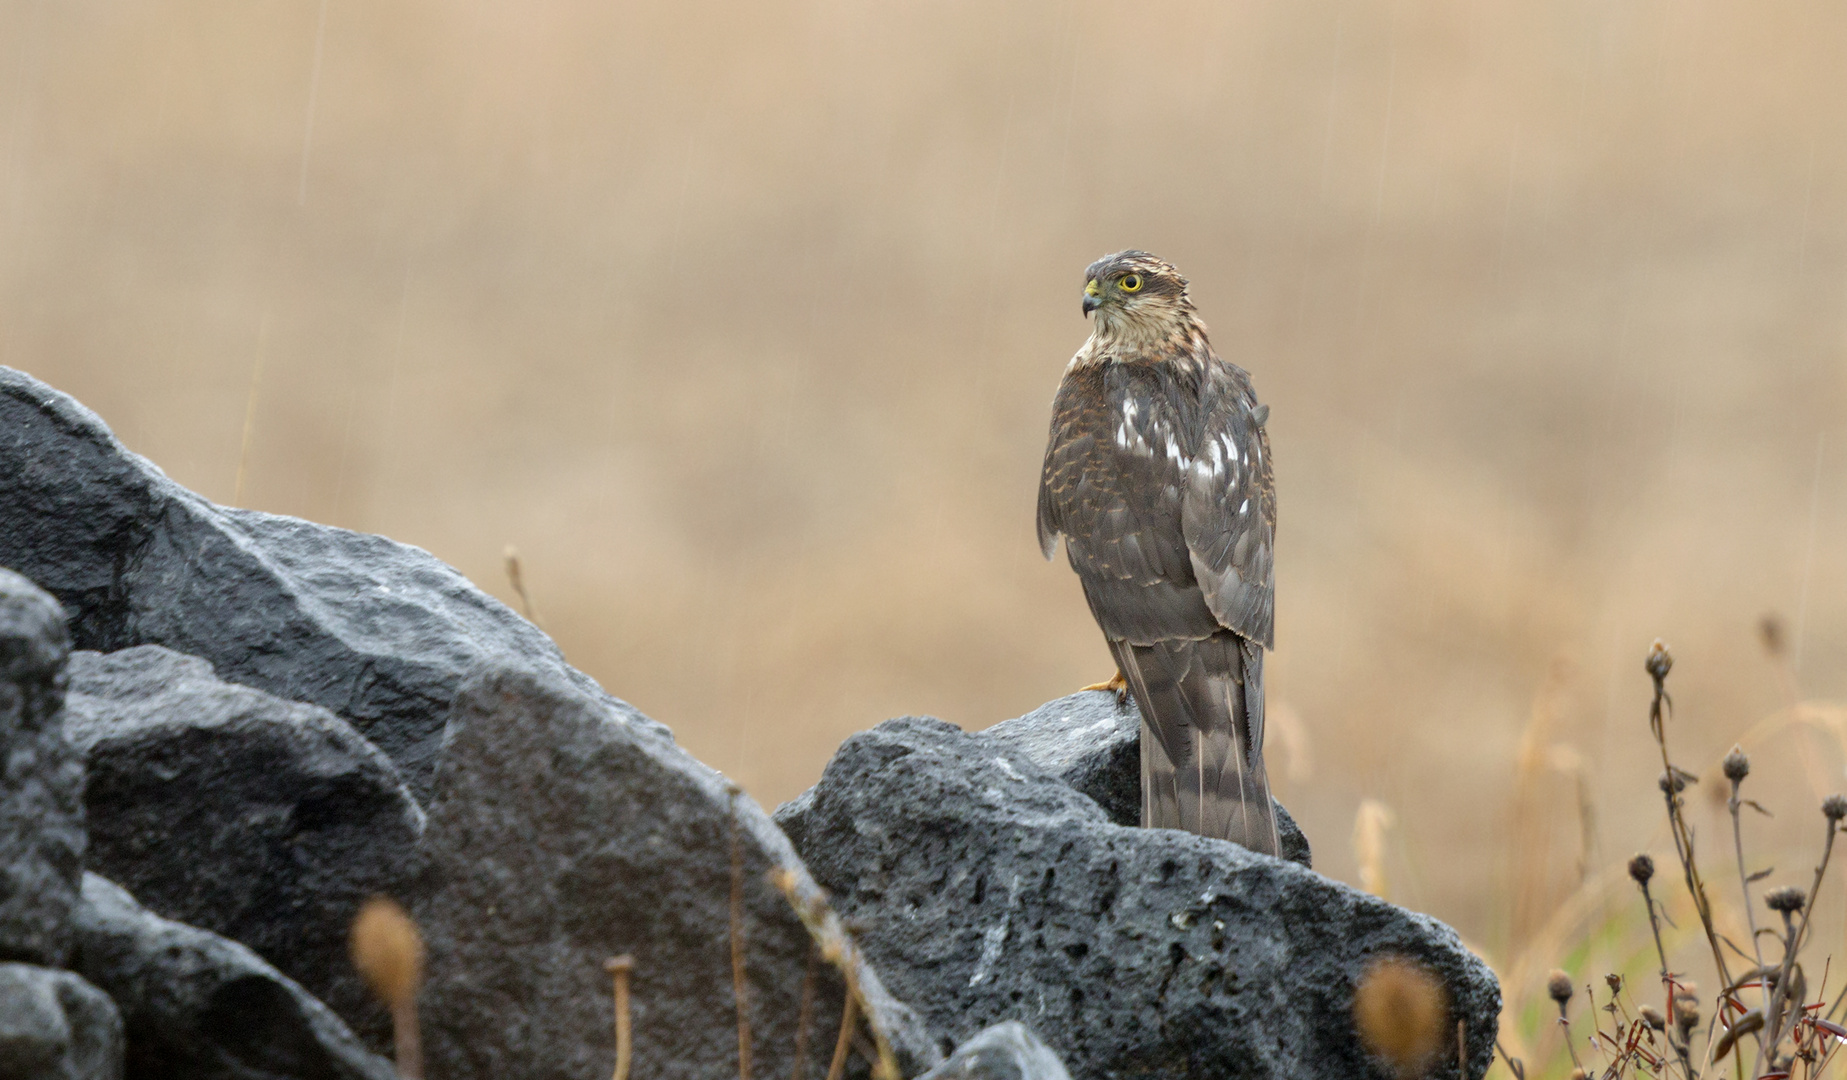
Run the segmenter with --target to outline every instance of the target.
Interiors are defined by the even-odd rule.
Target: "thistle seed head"
[[[1787,644],[1784,625],[1780,616],[1773,612],[1761,616],[1758,627],[1760,640],[1767,653],[1774,657],[1780,657],[1785,653]]]
[[[1652,644],[1645,662],[1645,670],[1657,684],[1665,680],[1672,667],[1673,660],[1667,645],[1660,639],[1656,639]]]
[[[1571,977],[1562,970],[1555,970],[1550,973],[1547,983],[1547,990],[1549,997],[1553,1000],[1563,1009],[1574,994],[1574,987]]]
[[[1825,799],[1822,805],[1822,812],[1829,821],[1837,823],[1847,816],[1847,797],[1840,794],[1834,794]]]
[[[1655,867],[1652,857],[1646,853],[1638,853],[1629,861],[1628,870],[1631,877],[1640,885],[1645,887],[1654,875]]]
[[[1765,895],[1764,900],[1769,908],[1787,917],[1801,911],[1807,900],[1805,890],[1795,886],[1786,886],[1771,891]]]
[[[1638,1012],[1642,1020],[1651,1028],[1657,1031],[1664,1031],[1666,1026],[1665,1019],[1659,1010],[1651,1005],[1644,1004],[1639,1007]]]
[[[1748,775],[1750,770],[1750,764],[1749,757],[1742,751],[1741,747],[1735,745],[1722,761],[1722,772],[1726,779],[1735,785],[1742,782]]]

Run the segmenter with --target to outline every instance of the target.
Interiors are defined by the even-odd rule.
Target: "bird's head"
[[[1086,315],[1095,314],[1099,331],[1159,331],[1193,315],[1193,307],[1187,292],[1189,282],[1172,265],[1145,251],[1129,250],[1106,256],[1088,266],[1082,308]]]

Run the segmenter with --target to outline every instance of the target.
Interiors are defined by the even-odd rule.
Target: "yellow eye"
[[[1117,283],[1122,291],[1132,293],[1140,290],[1143,286],[1143,280],[1139,274],[1127,274]]]

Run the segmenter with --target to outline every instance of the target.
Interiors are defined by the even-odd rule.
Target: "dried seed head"
[[[1569,1075],[1570,1080],[1588,1080],[1589,1074],[1581,1067],[1575,1067]]]
[[[388,1006],[399,1007],[415,1000],[422,982],[424,962],[424,947],[418,928],[401,906],[385,896],[375,896],[364,903],[350,927],[350,943],[352,962],[375,995]]]
[[[1725,778],[1735,785],[1742,782],[1748,775],[1750,770],[1750,764],[1749,757],[1742,751],[1741,747],[1735,745],[1722,761],[1722,771]]]
[[[1562,1008],[1569,1002],[1574,992],[1573,982],[1568,974],[1561,970],[1555,970],[1550,973],[1547,983],[1548,996]]]
[[[1687,779],[1675,770],[1662,773],[1658,780],[1658,785],[1663,792],[1672,795],[1677,795],[1686,789]]]
[[[1422,1077],[1438,1053],[1448,1047],[1455,1031],[1450,1016],[1448,991],[1441,979],[1425,965],[1405,956],[1385,956],[1373,962],[1362,975],[1354,991],[1353,1018],[1355,1028],[1367,1050],[1401,1078]]]
[[[1690,996],[1683,995],[1675,999],[1675,1020],[1683,1042],[1688,1038],[1690,1032],[1698,1027],[1701,1020],[1698,1000]]]
[[[1623,984],[1623,980],[1621,974],[1611,973],[1605,976],[1606,984],[1609,988],[1612,995],[1620,994]]]
[[[1640,885],[1645,887],[1655,873],[1655,866],[1652,857],[1645,853],[1639,853],[1629,861],[1628,870],[1631,877]]]
[[[1648,1004],[1644,1004],[1639,1007],[1638,1012],[1643,1021],[1651,1028],[1658,1031],[1664,1031],[1666,1026],[1665,1019],[1659,1010]]]
[[[1771,891],[1764,896],[1765,903],[1773,910],[1787,917],[1801,911],[1807,900],[1805,891],[1797,886],[1786,886]]]
[[[1829,821],[1837,823],[1847,816],[1847,797],[1840,794],[1834,794],[1825,799],[1822,805],[1822,812]]]
[[[1773,612],[1761,616],[1758,627],[1761,642],[1767,653],[1774,657],[1781,657],[1786,649],[1786,636],[1783,622],[1780,616]]]
[[[1671,670],[1673,662],[1671,654],[1666,644],[1657,638],[1652,644],[1645,662],[1645,670],[1658,685],[1663,681]]]

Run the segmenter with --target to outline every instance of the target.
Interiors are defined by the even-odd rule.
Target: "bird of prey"
[[[1043,554],[1050,560],[1060,537],[1119,668],[1109,687],[1132,694],[1141,714],[1142,823],[1235,841],[1254,851],[1276,855],[1279,845],[1262,756],[1264,650],[1273,645],[1275,493],[1265,426],[1269,407],[1258,403],[1248,373],[1216,355],[1188,293],[1188,282],[1172,265],[1146,252],[1131,250],[1107,256],[1087,268],[1082,308],[1094,321],[1091,335],[1067,366],[1056,395],[1038,499],[1037,530]]]

